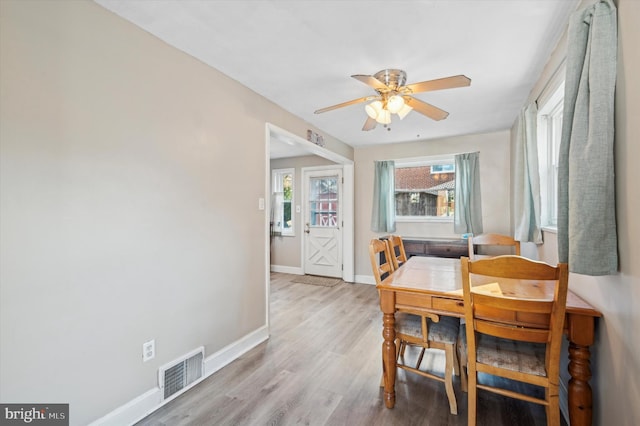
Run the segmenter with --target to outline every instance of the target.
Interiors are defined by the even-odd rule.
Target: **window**
[[[294,224],[292,212],[294,188],[294,169],[277,169],[272,171],[272,191],[273,195],[272,210],[272,221],[273,230],[276,234],[294,236]]]
[[[555,228],[557,224],[557,213],[558,159],[562,128],[564,92],[564,82],[557,84],[540,108],[538,114],[538,126],[537,130],[540,174],[541,212],[541,223],[543,227]]]
[[[454,213],[455,166],[453,157],[435,157],[395,160],[395,197],[396,215],[398,221],[451,220]]]

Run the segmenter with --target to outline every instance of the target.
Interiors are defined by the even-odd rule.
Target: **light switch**
[[[296,205],[295,211],[297,212],[295,213],[299,213],[301,212],[301,208],[300,205]]]
[[[265,208],[265,199],[263,198],[259,198],[259,210],[264,210]]]

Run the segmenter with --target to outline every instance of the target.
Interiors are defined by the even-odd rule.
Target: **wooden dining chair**
[[[459,319],[455,318],[420,312],[404,311],[397,311],[395,315],[396,347],[396,367],[433,379],[444,382],[451,413],[457,415],[457,403],[453,386],[453,374],[460,375],[460,370],[457,355],[457,344],[460,327]],[[376,284],[381,284],[384,273],[394,273],[393,260],[395,256],[391,255],[389,241],[385,240],[372,239],[369,245],[369,253]],[[425,350],[430,348],[443,350],[445,354],[445,366],[444,377],[420,369]],[[409,365],[405,363],[404,354],[407,345],[418,346],[422,348],[415,365]],[[380,264],[381,254],[385,254],[384,260]],[[384,386],[384,376],[379,386]]]
[[[403,264],[407,261],[407,257],[404,246],[403,241],[401,236],[395,235],[389,235],[387,240],[389,245],[389,249],[392,259],[394,265],[394,269],[398,269]]]
[[[466,365],[468,376],[468,425],[476,425],[477,409],[477,388],[502,395],[543,405],[546,409],[547,425],[560,425],[559,395],[559,369],[568,284],[568,272],[567,263],[554,266],[513,255],[505,255],[471,261],[466,256],[462,258],[462,278],[466,327],[463,331],[466,348],[461,348],[466,354]],[[543,399],[495,385],[478,383],[478,373],[484,373],[545,388]],[[554,291],[542,292],[540,284],[544,281],[552,282]],[[531,294],[533,298],[518,297],[521,292]],[[522,291],[528,286],[531,291]]]
[[[475,246],[492,246],[513,247],[510,253],[499,253],[502,254],[514,254],[520,257],[520,242],[509,236],[492,233],[487,233],[485,234],[480,234],[476,236],[470,236],[468,239],[469,258],[473,260],[475,257]]]

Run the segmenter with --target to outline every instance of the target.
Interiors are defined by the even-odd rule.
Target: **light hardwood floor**
[[[271,338],[141,421],[138,425],[350,425],[467,425],[467,395],[460,390],[459,378],[454,378],[459,414],[451,416],[443,383],[399,370],[396,383],[396,406],[392,409],[385,408],[380,387],[382,326],[376,287],[371,285],[341,283],[331,288],[290,282],[292,274],[271,273]],[[506,426],[546,425],[544,407],[479,391],[477,425]],[[442,370],[445,356],[436,353],[425,356],[423,367]]]

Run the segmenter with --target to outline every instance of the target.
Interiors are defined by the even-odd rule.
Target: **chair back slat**
[[[484,294],[471,290],[474,294],[474,300],[475,304],[494,308],[498,310],[518,312],[524,312],[548,314],[552,313],[553,304],[553,300],[523,299],[514,298]]]
[[[495,246],[506,247],[508,246],[513,247],[513,254],[520,256],[521,253],[520,242],[511,237],[510,236],[492,233],[488,233],[484,234],[480,234],[476,236],[469,236],[468,241],[469,257],[474,260],[475,254],[474,246]]]
[[[475,321],[474,327],[477,332],[502,338],[535,343],[548,343],[550,334],[548,329],[544,329],[524,327],[516,327],[505,324],[482,320],[479,319]]]
[[[394,270],[399,268],[403,264],[407,261],[407,257],[404,246],[403,241],[401,236],[395,235],[390,235],[387,239],[388,244],[390,253],[393,261]]]
[[[390,255],[387,240],[371,239],[369,246],[369,252],[370,260],[376,284],[380,284],[384,275],[388,273],[392,273],[394,271],[393,262]],[[380,254],[384,254],[384,260],[383,262]]]
[[[520,280],[557,280],[561,277],[558,268],[543,262],[536,261],[515,255],[502,255],[497,257],[481,258],[474,261],[473,270],[469,272],[474,274],[500,278],[508,278]]]

